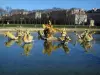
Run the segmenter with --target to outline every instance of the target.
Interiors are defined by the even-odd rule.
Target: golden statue
[[[81,41],[92,41],[93,39],[93,34],[96,32],[91,32],[88,30],[86,30],[81,34],[80,35],[75,32],[75,34],[79,37],[77,38]]]
[[[23,40],[25,43],[31,43],[33,41],[33,37],[28,30],[24,33]]]
[[[56,29],[54,29],[52,24],[50,20],[49,19],[49,23],[48,24],[44,24],[42,25],[44,30],[42,31],[38,31],[39,36],[43,39],[46,40],[57,40],[57,38],[53,37],[53,35],[56,31]]]
[[[14,36],[16,35],[11,34],[13,33],[9,31],[8,31],[4,33],[4,36],[8,37],[9,39],[16,40],[19,38]]]

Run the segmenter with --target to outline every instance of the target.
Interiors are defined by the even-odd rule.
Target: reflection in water
[[[84,48],[85,52],[89,52],[87,51],[92,48],[92,46],[91,42],[85,41],[83,41],[80,43],[83,48]]]
[[[33,46],[33,44],[31,43],[25,43],[22,47],[24,50],[24,55],[29,56],[29,54]]]
[[[88,53],[88,50],[92,48],[92,44],[91,41],[85,41],[82,39],[78,39],[77,42],[79,42],[81,47],[83,47],[86,53],[87,51]]]
[[[24,49],[24,53],[23,54],[27,56],[28,56],[33,46],[33,44],[31,43],[24,43],[24,46],[23,43],[22,37],[19,37],[18,40],[13,40],[8,38],[8,39],[5,43],[6,48],[7,47],[10,47],[15,43],[19,44],[17,45],[23,48]]]
[[[62,44],[62,43],[57,46],[61,46],[59,47],[63,49],[65,53],[69,54],[70,50],[67,45],[68,44]]]
[[[44,44],[44,48],[43,53],[49,55],[51,55],[52,51],[59,49],[57,48],[61,48],[65,51],[64,52],[68,54],[69,53],[69,49],[67,45],[65,44],[59,43],[61,44],[56,45],[52,45],[54,44],[50,41],[45,41]]]
[[[5,46],[10,47],[16,42],[20,47],[23,43],[22,37],[18,37],[18,40],[15,40],[8,38],[9,39],[5,42]]]
[[[38,36],[38,40],[41,40],[41,36],[39,34]]]
[[[44,45],[43,43],[44,49],[43,50],[43,54],[51,55],[53,51],[58,50],[56,49],[63,48],[61,49],[65,51],[64,52],[68,54],[70,51],[69,47],[67,46],[68,42],[67,44],[65,43],[61,43],[61,42],[54,44],[53,41],[45,41],[44,39]],[[8,39],[6,43],[5,41],[5,46],[9,47],[13,45],[15,43],[19,44],[17,45],[23,48],[24,49],[24,53],[23,54],[27,56],[29,55],[33,45],[32,43],[25,43],[25,45],[22,39],[22,37],[18,37],[18,40],[14,40]],[[79,44],[80,42],[80,46],[82,46],[84,48],[85,52],[89,52],[87,51],[92,48],[92,44],[90,40],[90,42],[88,41],[84,41],[83,39],[76,36],[74,36],[72,40],[73,40],[72,43],[73,45],[74,43],[74,47],[78,41]],[[39,35],[38,38],[41,38]],[[77,39],[74,38],[77,37]],[[24,44],[24,45],[23,46],[23,44]]]
[[[10,47],[12,45],[14,46],[10,48],[3,48],[5,47],[1,44],[6,40],[1,36],[0,37],[1,42],[0,59],[3,61],[0,61],[0,75],[9,75],[13,74],[18,75],[24,74],[28,75],[26,74],[32,75],[30,74],[37,75],[44,75],[48,74],[52,75],[56,74],[54,75],[82,75],[80,74],[87,75],[100,75],[100,41],[96,41],[100,38],[100,35],[93,36],[95,39],[95,45],[92,41],[90,42],[85,42],[81,40],[80,41],[80,42],[78,41],[74,37],[77,37],[70,35],[74,38],[71,39],[75,39],[75,40],[74,40],[67,44],[61,44],[60,42],[56,41],[57,42],[53,41],[52,42],[41,40],[37,40],[37,38],[36,38],[34,43],[31,43],[31,46],[28,42],[28,44],[24,44],[24,42],[20,43],[21,40],[18,42],[22,46],[17,45],[16,41],[14,40],[9,40],[4,44]],[[92,45],[93,44],[93,49],[91,50],[95,49],[95,53],[93,50],[92,54],[89,49],[91,49]],[[42,54],[41,47],[42,49],[44,45],[44,50],[42,51],[46,54]],[[86,53],[82,52],[85,50],[90,52],[91,53]],[[33,44],[35,44],[35,48],[32,49]],[[76,44],[74,48],[73,46],[73,41],[75,45]],[[32,57],[29,57],[27,58],[28,54],[29,55]],[[66,54],[68,53],[72,54],[70,55]],[[19,54],[22,52],[23,55]],[[5,51],[8,49],[10,51]],[[32,56],[29,54],[34,54]],[[48,57],[49,56],[47,54],[52,55]],[[36,37],[36,34],[32,34],[35,35]],[[77,44],[75,42],[77,41]],[[15,43],[15,44],[13,43],[14,41]],[[32,50],[35,49],[37,50]],[[45,71],[46,69],[46,73]],[[14,48],[16,49],[13,49]],[[70,50],[71,49],[73,50]]]
[[[56,50],[56,49],[60,47],[53,45],[52,41],[45,41],[44,44],[44,48],[43,53],[46,54],[51,55],[52,51]]]
[[[5,43],[6,48],[7,47],[11,47],[15,42],[15,40],[8,39]]]
[[[19,36],[17,41],[16,42],[20,47],[23,43],[22,37]]]
[[[87,51],[92,48],[92,44],[91,41],[93,40],[93,36],[94,32],[90,32],[86,30],[86,31],[79,35],[79,33],[78,35],[76,31],[75,34],[76,34],[78,38],[77,43],[78,41],[83,48],[84,48],[85,52],[89,52]]]

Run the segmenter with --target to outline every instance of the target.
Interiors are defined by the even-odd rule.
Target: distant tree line
[[[92,18],[93,20],[94,18],[96,21],[95,25],[96,23],[99,24],[100,24],[100,23],[96,18],[98,19],[99,19],[97,15],[96,17],[97,18],[93,17],[95,16],[87,16],[90,15],[90,13],[93,13],[100,14],[100,9],[96,9],[88,10],[89,11],[84,10],[83,12],[82,8],[80,12],[80,9],[74,8],[68,9],[70,10],[66,9],[56,8],[56,7],[52,9],[38,10],[34,10],[30,11],[23,9],[13,9],[10,7],[6,7],[5,9],[1,8],[0,9],[0,24],[47,24],[49,20],[51,20],[53,24],[58,24],[58,25],[62,24],[65,25],[63,24],[71,25],[75,25],[75,23],[80,24],[85,24],[83,25],[88,24],[89,24],[89,20]],[[85,16],[83,14],[87,15],[86,19],[87,17],[87,22],[85,22],[85,18],[81,18]],[[73,14],[78,14],[78,17],[74,18],[76,16]],[[77,18],[77,22],[75,22],[76,20]]]

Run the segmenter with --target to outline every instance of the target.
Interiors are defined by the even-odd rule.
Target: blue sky
[[[75,7],[76,8],[82,8],[87,10],[88,9],[96,8],[100,8],[100,0],[0,0],[0,7],[6,8],[4,7],[8,6],[12,8],[18,8],[22,9],[20,8],[29,10],[40,9],[44,9],[56,7],[63,8],[69,8],[67,9]]]

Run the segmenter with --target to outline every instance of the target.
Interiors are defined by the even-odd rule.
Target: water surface
[[[15,40],[8,41],[8,39],[2,35],[0,35],[0,75],[100,75],[100,34],[93,34],[94,40],[83,45],[76,41],[77,39],[73,33],[69,33],[68,35],[72,38],[72,41],[69,43],[65,45],[60,44],[60,42],[46,42],[43,40],[38,40],[38,36],[37,33],[32,33],[32,34],[34,37],[34,42],[29,44],[25,44],[21,41],[19,42],[13,41]],[[57,36],[59,36],[59,34],[54,35]],[[88,45],[90,46],[87,46]]]

